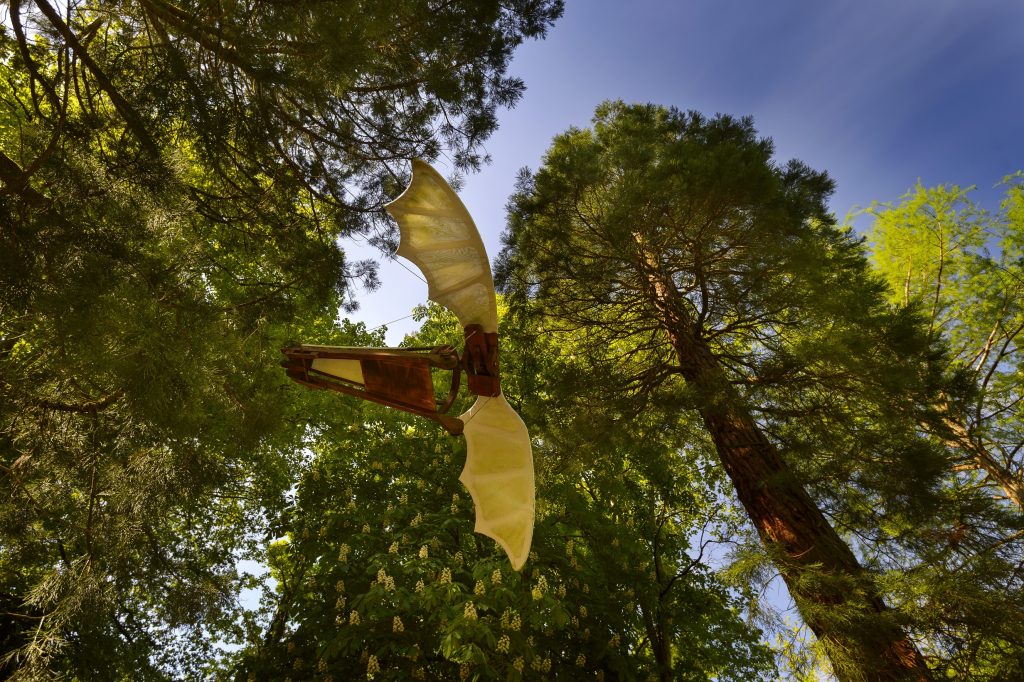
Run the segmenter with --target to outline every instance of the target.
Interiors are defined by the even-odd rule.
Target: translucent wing
[[[443,178],[425,162],[414,160],[412,181],[404,193],[386,208],[399,224],[401,239],[397,253],[417,265],[427,279],[429,298],[452,311],[464,327],[479,325],[485,334],[497,333],[497,309],[490,265],[481,238],[465,206]],[[496,540],[505,550],[514,569],[519,571],[528,557],[534,522],[534,472],[531,445],[525,424],[502,395],[479,395],[474,405],[460,417],[467,442],[466,464],[460,478],[474,500],[476,519],[475,530]]]
[[[480,324],[485,332],[497,332],[497,317],[494,287],[489,262],[482,241],[471,217],[459,198],[439,173],[424,161],[414,160],[412,181],[404,193],[386,208],[399,224],[401,239],[397,253],[417,265],[427,280],[429,298],[452,311],[464,326]]]
[[[518,571],[524,564],[528,556],[533,534],[535,484],[531,445],[526,425],[501,394],[496,397],[480,396],[472,407],[459,418],[465,423],[464,433],[467,443],[467,459],[460,480],[470,492],[475,504],[475,531],[493,538],[505,549],[513,568]]]

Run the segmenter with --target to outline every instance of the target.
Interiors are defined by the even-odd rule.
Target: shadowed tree
[[[480,142],[495,129],[497,110],[518,100],[523,84],[505,73],[513,49],[528,37],[541,37],[562,9],[559,0],[476,2],[167,2],[163,0],[67,3],[9,1],[0,35],[0,599],[4,606],[0,671],[28,680],[51,674],[88,679],[198,677],[213,654],[209,629],[231,632],[240,580],[234,565],[283,504],[305,437],[300,400],[284,400],[277,348],[297,331],[329,339],[338,307],[354,305],[349,283],[374,278],[373,264],[346,262],[340,239],[357,234],[372,237],[383,196],[402,188],[403,158],[450,153],[461,170],[480,163]]]

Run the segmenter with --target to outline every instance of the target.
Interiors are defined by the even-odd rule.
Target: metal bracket
[[[498,333],[485,333],[480,325],[474,325],[464,327],[464,334],[465,344],[462,359],[462,365],[467,374],[467,383],[470,392],[476,395],[496,397],[500,394],[499,362],[498,355]]]

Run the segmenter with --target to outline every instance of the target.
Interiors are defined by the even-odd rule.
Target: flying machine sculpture
[[[459,478],[473,497],[476,517],[475,531],[493,538],[504,548],[515,571],[521,568],[529,555],[534,519],[534,471],[528,428],[501,393],[496,299],[490,266],[481,238],[467,210],[443,177],[426,162],[414,159],[412,181],[400,197],[385,207],[398,223],[401,243],[396,253],[417,265],[427,279],[429,299],[453,311],[464,328],[463,352],[449,345],[426,348],[373,348],[297,345],[281,349],[288,359],[283,364],[290,379],[312,388],[334,390],[432,419],[453,435],[464,435],[467,445],[466,463]],[[466,374],[469,393],[477,396],[473,406],[457,417],[447,414],[459,394],[462,372]],[[451,388],[443,400],[436,399],[432,371],[451,372]]]

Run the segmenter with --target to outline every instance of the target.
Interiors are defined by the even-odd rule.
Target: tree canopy
[[[930,675],[908,614],[911,590],[899,593],[900,578],[926,566],[950,566],[932,552],[924,562],[915,563],[958,518],[975,514],[982,525],[1002,516],[984,496],[960,487],[943,442],[921,436],[921,425],[941,423],[941,398],[958,390],[958,376],[947,374],[944,352],[914,307],[891,307],[884,282],[871,271],[860,239],[836,225],[824,207],[832,181],[798,162],[775,163],[770,140],[757,137],[750,119],[714,118],[653,106],[607,103],[598,109],[591,129],[572,129],[555,139],[538,172],[524,174],[510,206],[510,222],[498,277],[524,321],[544,334],[586,333],[590,370],[616,378],[604,391],[649,403],[669,403],[705,430],[743,508],[840,679],[928,679]],[[1011,564],[1000,558],[1003,586],[1019,595]],[[947,651],[927,651],[939,669]],[[987,592],[987,605],[998,604],[999,589]]]
[[[238,612],[236,561],[281,507],[301,460],[307,410],[298,394],[285,390],[275,350],[299,330],[324,339],[339,333],[334,322],[339,307],[355,305],[348,286],[359,278],[373,284],[373,265],[346,262],[341,238],[357,233],[387,239],[378,207],[401,186],[405,158],[448,152],[462,169],[480,163],[480,143],[495,128],[497,108],[514,104],[524,86],[505,72],[513,50],[524,39],[541,36],[562,11],[558,0],[463,3],[413,2],[250,3],[86,2],[63,5],[9,2],[9,22],[0,33],[0,399],[0,593],[4,614],[0,670],[29,680],[49,672],[87,679],[160,678],[173,669],[193,672],[213,646],[209,632],[233,622]]]
[[[347,238],[393,247],[393,230],[379,209],[405,187],[407,159],[449,157],[459,173],[486,162],[483,144],[525,85],[507,72],[516,46],[544,35],[562,13],[562,0],[211,2],[10,0],[0,42],[0,677],[14,679],[560,679],[649,680],[774,679],[800,652],[768,646],[763,589],[781,575],[830,672],[843,680],[951,678],[994,682],[1024,676],[1021,376],[1024,180],[1011,175],[1000,210],[984,211],[959,187],[915,188],[898,203],[872,206],[871,251],[826,209],[833,180],[797,160],[782,164],[749,119],[614,102],[598,107],[592,126],[558,135],[536,172],[524,171],[509,204],[509,225],[495,271],[502,290],[502,387],[532,433],[537,472],[537,523],[533,552],[523,572],[512,572],[494,542],[472,532],[472,504],[457,480],[465,446],[430,423],[347,397],[310,392],[285,380],[278,349],[291,342],[380,346],[384,334],[338,317],[356,306],[355,284],[375,285],[376,264],[346,258]],[[461,332],[450,314],[430,306],[409,345],[460,344]]]
[[[914,187],[896,204],[874,205],[866,212],[874,218],[868,235],[874,250],[872,262],[890,285],[890,300],[920,310],[929,331],[948,347],[939,364],[954,379],[932,404],[937,418],[921,423],[933,440],[947,449],[951,470],[945,481],[947,523],[930,531],[931,543],[919,545],[916,566],[909,570],[899,598],[924,625],[921,634],[942,661],[936,668],[956,679],[1006,679],[1020,676],[1023,664],[1020,635],[1002,624],[1018,620],[1022,607],[1021,544],[1024,516],[1021,512],[1022,468],[1021,380],[1019,339],[1024,321],[1021,316],[1021,186],[1019,174],[1003,180],[1006,194],[997,212],[986,211],[970,199],[969,190],[954,186]],[[905,559],[886,564],[909,566]]]
[[[965,374],[974,391],[959,402],[951,395],[944,403],[942,428],[939,433],[957,453],[961,466],[973,467],[983,476],[979,483],[995,486],[1019,510],[1024,510],[1024,424],[1021,420],[1021,354],[1019,340],[1024,327],[1024,179],[1019,173],[1004,180],[1006,195],[997,213],[986,212],[970,199],[969,190],[955,186],[915,187],[896,205],[876,205],[867,211],[874,219],[869,236],[874,248],[874,262],[890,284],[893,297],[908,305],[914,303],[926,312],[930,330],[944,337],[951,350],[951,365]]]
[[[270,599],[274,614],[267,631],[252,635],[238,665],[240,678],[348,679],[362,673],[377,679],[597,679],[646,680],[768,679],[774,665],[757,631],[741,619],[739,598],[710,569],[702,556],[721,503],[699,475],[684,473],[697,458],[679,432],[665,431],[657,422],[635,423],[633,430],[590,445],[593,454],[585,462],[576,457],[562,420],[541,418],[557,409],[561,374],[574,370],[564,356],[541,344],[523,348],[505,343],[503,370],[504,393],[529,421],[536,442],[538,518],[531,557],[522,572],[516,574],[495,542],[472,531],[472,503],[457,479],[466,445],[432,425],[371,404],[358,405],[359,414],[316,421],[315,457],[301,479],[281,537],[269,560],[278,584]],[[419,333],[406,342],[425,346],[457,342],[462,333],[454,316],[432,306]],[[516,338],[506,326],[501,336]]]

